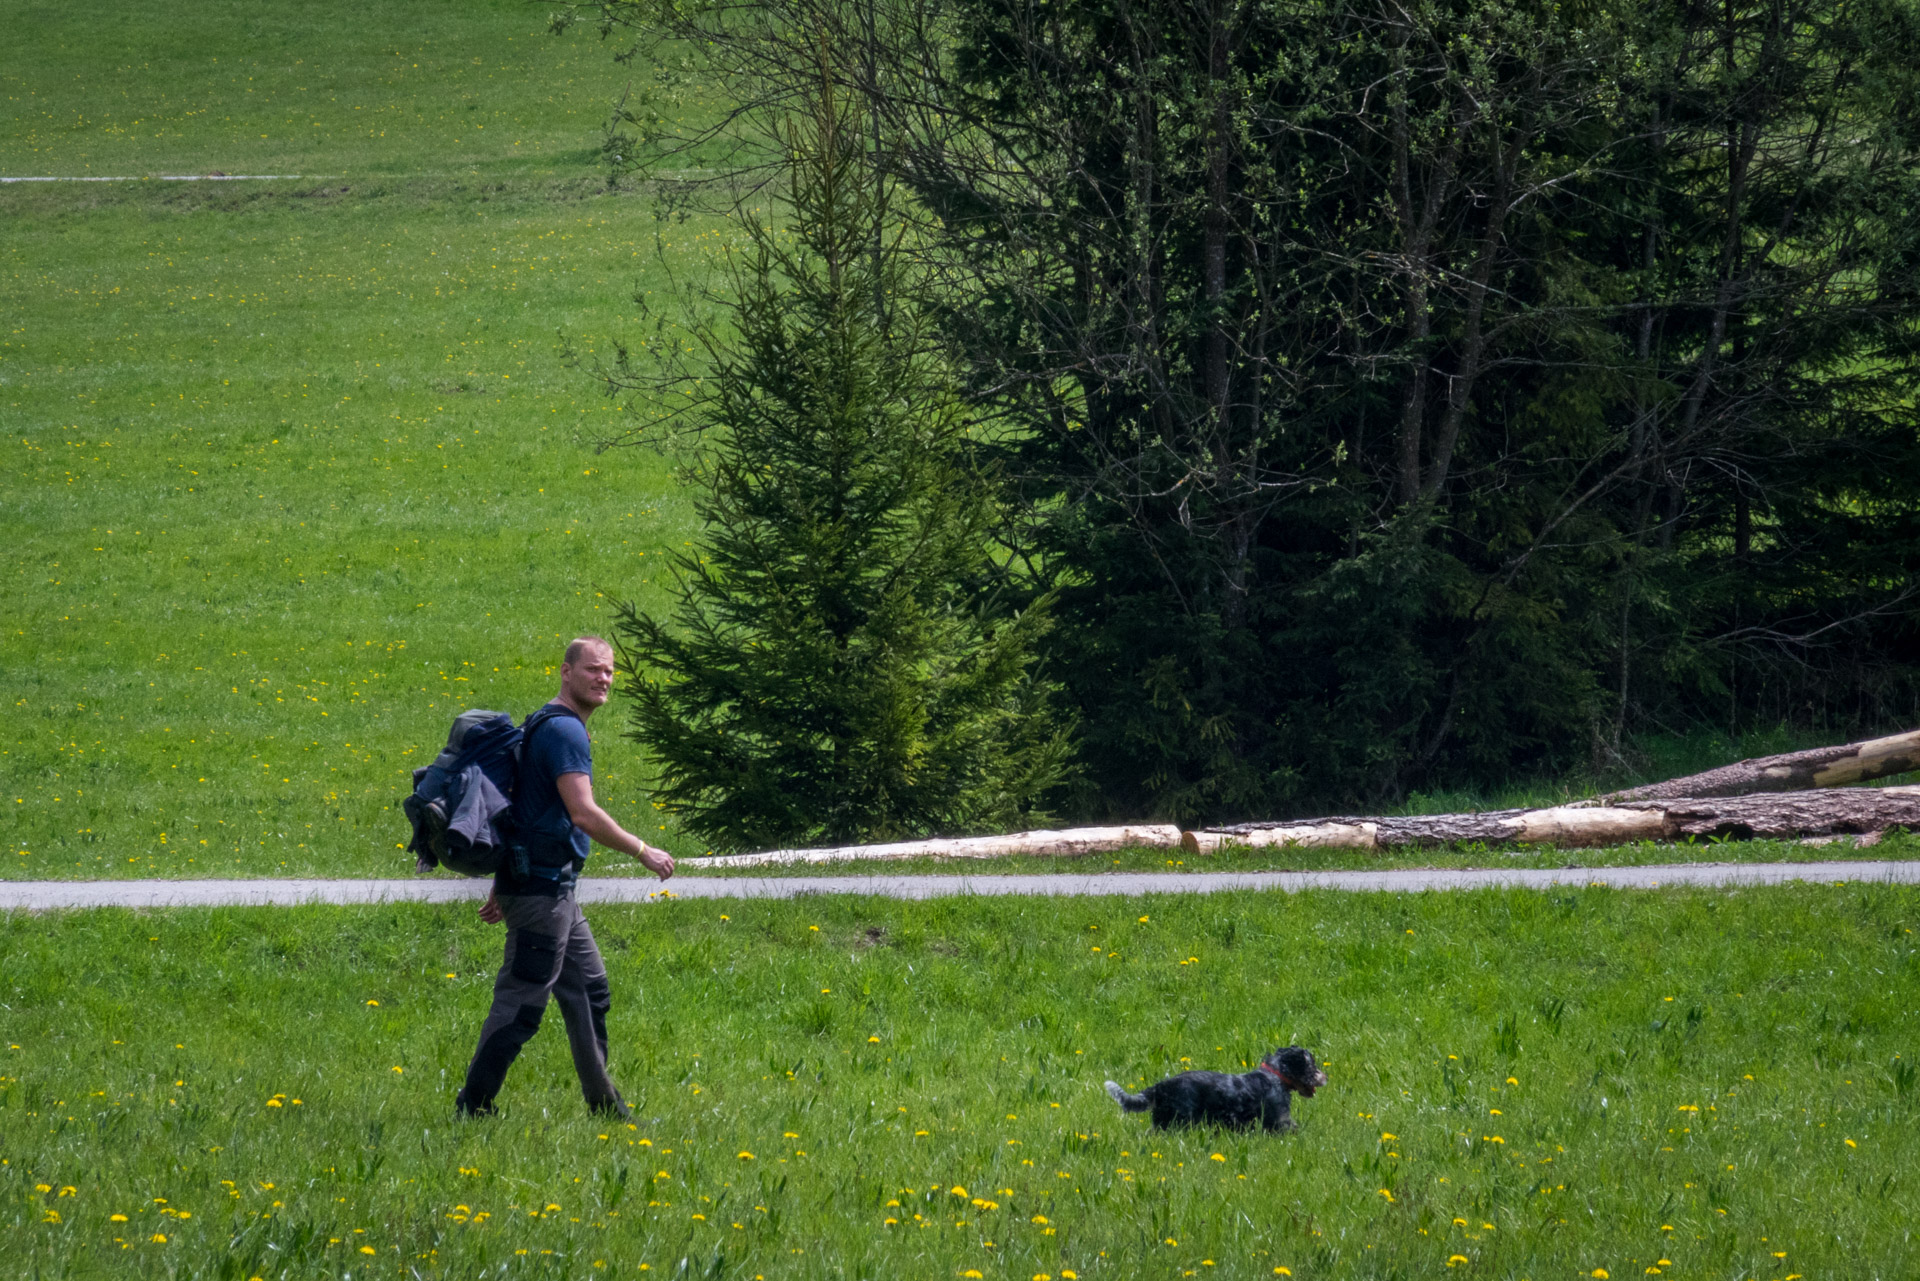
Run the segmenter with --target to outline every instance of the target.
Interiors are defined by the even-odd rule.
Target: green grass
[[[343,177],[573,173],[595,153],[607,107],[626,77],[591,36],[554,41],[546,33],[546,9],[520,0],[417,0],[402,7],[352,0],[323,6],[212,0],[187,5],[131,0],[105,12],[42,4],[15,11],[7,52],[0,59],[0,172],[9,175],[305,174]]]
[[[13,1274],[51,1277],[618,1276],[788,1277],[1183,1278],[1360,1277],[1641,1278],[1893,1278],[1919,1273],[1913,1071],[1920,893],[1857,884],[1742,892],[1231,895],[1127,901],[667,902],[593,914],[612,971],[614,1068],[637,1111],[632,1129],[586,1117],[555,1026],[542,1032],[512,1072],[497,1121],[455,1124],[449,1107],[486,1002],[500,938],[463,907],[85,913],[0,919],[9,1018],[0,1056],[0,1214]],[[1157,1134],[1113,1108],[1099,1082],[1140,1083],[1191,1065],[1238,1068],[1260,1049],[1295,1040],[1323,1056],[1332,1083],[1297,1107],[1299,1135]]]
[[[14,31],[6,62],[0,172],[338,172],[321,184],[55,184],[1,187],[0,406],[6,421],[0,503],[9,609],[0,642],[0,774],[10,815],[0,876],[367,874],[396,870],[408,771],[436,748],[454,711],[479,704],[522,714],[551,696],[560,643],[608,618],[603,591],[657,601],[651,564],[687,538],[688,512],[657,454],[591,451],[615,421],[610,404],[560,358],[563,332],[588,350],[619,328],[629,294],[659,285],[664,264],[702,271],[724,226],[655,220],[650,200],[606,191],[587,163],[617,71],[594,39],[546,37],[542,12],[520,3],[387,6],[136,6],[98,15],[49,10]],[[610,715],[599,728],[601,797],[624,823],[684,851],[701,848],[660,825]]]

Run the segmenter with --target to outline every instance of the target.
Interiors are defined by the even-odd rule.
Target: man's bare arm
[[[674,873],[674,859],[666,851],[651,846],[625,830],[594,801],[589,775],[573,772],[559,775],[555,780],[556,788],[573,824],[602,846],[634,857],[664,881]]]

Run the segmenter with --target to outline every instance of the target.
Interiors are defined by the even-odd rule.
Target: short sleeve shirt
[[[591,745],[584,722],[568,712],[544,720],[524,744],[513,809],[516,829],[529,850],[535,869],[572,862],[571,874],[589,856],[590,837],[573,824],[555,783],[562,774],[579,773],[592,777]]]

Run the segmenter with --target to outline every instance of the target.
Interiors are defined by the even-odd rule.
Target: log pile
[[[1255,847],[1287,846],[1374,849],[1470,842],[1586,847],[1691,837],[1805,839],[1877,834],[1893,826],[1920,828],[1920,787],[1841,787],[1920,769],[1920,730],[1864,742],[1747,760],[1699,774],[1626,790],[1559,807],[1400,817],[1338,817],[1302,821],[1251,823],[1185,833],[1182,847],[1196,854],[1232,845]]]
[[[1073,829],[814,849],[779,850],[692,860],[690,868],[742,868],[921,858],[981,859],[1013,855],[1082,856],[1132,847],[1181,847],[1195,855],[1231,846],[1372,849],[1482,842],[1488,845],[1545,844],[1572,848],[1697,837],[1829,840],[1846,834],[1873,838],[1892,826],[1920,829],[1920,786],[1866,788],[1845,786],[1920,769],[1920,730],[1875,740],[1748,760],[1710,771],[1555,807],[1416,816],[1343,817],[1246,823],[1190,832],[1168,823]]]
[[[1249,824],[1185,833],[1182,846],[1195,855],[1233,845],[1256,847],[1283,846],[1376,849],[1468,842],[1586,847],[1694,837],[1753,838],[1804,838],[1880,832],[1891,826],[1920,827],[1920,786],[1882,788],[1828,789],[1734,797],[1692,797],[1628,802],[1612,806],[1577,805],[1531,810],[1518,809],[1442,815],[1365,818],[1346,817],[1281,824]]]
[[[1699,774],[1617,792],[1597,798],[1588,804],[1606,805],[1630,801],[1730,796],[1760,792],[1791,791],[1837,787],[1883,778],[1920,769],[1920,730],[1873,740],[1747,760]]]

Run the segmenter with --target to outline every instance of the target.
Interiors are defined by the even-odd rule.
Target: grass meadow
[[[631,1126],[586,1116],[553,1014],[510,1076],[497,1120],[456,1123],[450,1106],[484,1008],[501,937],[463,906],[86,913],[0,917],[8,1013],[0,1061],[0,1224],[14,1276],[348,1277],[1068,1278],[1674,1278],[1767,1281],[1910,1277],[1920,1271],[1914,1062],[1920,892],[1855,883],[1744,892],[1225,895],[1089,901],[665,901],[594,912],[612,976],[614,1068],[636,1110]],[[1194,1065],[1241,1069],[1263,1048],[1304,1042],[1324,1058],[1331,1084],[1297,1106],[1298,1134],[1155,1133],[1106,1099],[1104,1077],[1136,1085]]]
[[[100,13],[43,7],[13,29],[0,65],[0,174],[300,173],[300,180],[268,183],[24,183],[0,185],[0,313],[0,515],[8,607],[0,634],[0,772],[8,814],[0,876],[367,874],[397,869],[407,771],[436,748],[453,711],[481,704],[522,714],[551,696],[560,642],[606,618],[604,592],[653,600],[653,563],[689,535],[667,461],[648,451],[593,452],[616,421],[614,406],[561,357],[569,341],[586,355],[618,329],[632,293],[707,267],[726,226],[660,218],[645,193],[609,192],[593,161],[607,102],[628,74],[590,34],[549,37],[543,10],[513,0],[405,5],[131,4]],[[698,852],[654,817],[610,726],[602,728],[601,797],[624,823],[684,852]]]

